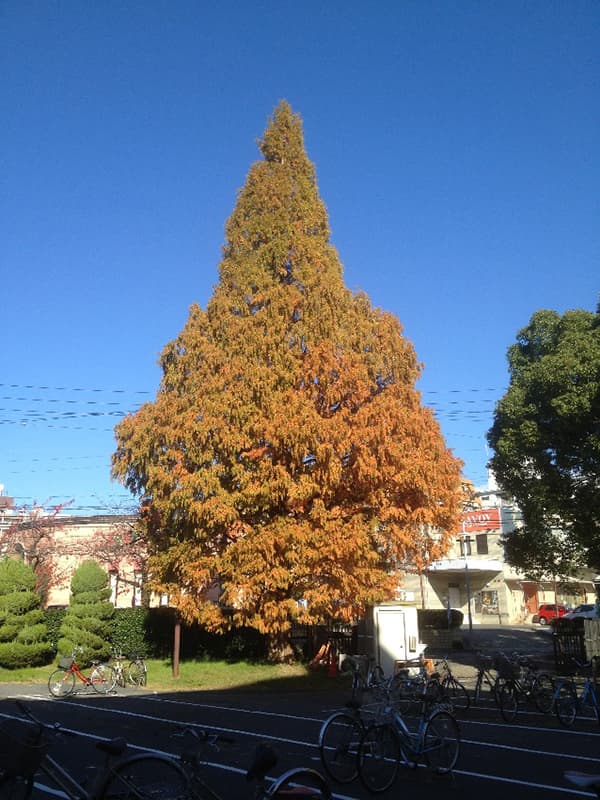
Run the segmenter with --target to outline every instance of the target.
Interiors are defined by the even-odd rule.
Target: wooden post
[[[181,635],[181,621],[177,618],[175,623],[174,632],[173,658],[172,669],[172,674],[174,678],[179,678],[180,649]]]

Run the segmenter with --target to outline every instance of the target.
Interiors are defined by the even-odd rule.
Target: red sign
[[[500,509],[496,508],[480,509],[463,513],[461,518],[464,532],[472,532],[492,530],[497,530],[501,529]]]

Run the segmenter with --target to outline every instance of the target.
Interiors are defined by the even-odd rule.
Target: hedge
[[[460,628],[463,622],[464,615],[459,609],[450,609],[450,615],[447,609],[417,609],[419,630],[428,629],[444,630]]]

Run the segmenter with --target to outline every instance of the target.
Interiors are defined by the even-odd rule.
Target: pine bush
[[[77,647],[82,648],[83,652],[78,656],[78,661],[85,663],[95,660],[106,660],[110,655],[114,610],[110,599],[109,575],[94,561],[85,561],[74,573],[71,582],[71,600],[60,628],[60,637],[57,647],[59,656],[70,655]]]
[[[47,663],[52,655],[52,646],[48,639],[47,627],[44,623],[44,614],[40,607],[41,599],[35,590],[36,578],[33,569],[21,561],[14,559],[5,559],[0,562],[0,666],[10,669],[18,667],[37,666]]]

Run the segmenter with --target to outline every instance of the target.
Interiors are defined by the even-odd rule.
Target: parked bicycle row
[[[577,677],[556,676],[545,670],[540,670],[533,658],[516,653],[508,654],[499,652],[493,656],[478,654],[474,685],[469,688],[454,675],[446,657],[437,661],[421,658],[419,662],[398,671],[395,675],[386,677],[380,667],[372,660],[366,664],[349,656],[342,665],[342,670],[352,672],[352,700],[363,705],[363,714],[376,713],[386,702],[402,714],[419,713],[422,706],[430,710],[436,706],[459,715],[468,711],[471,706],[495,705],[506,723],[514,721],[520,711],[531,710],[541,714],[554,713],[563,726],[572,727],[578,717],[591,714],[600,724],[600,694],[597,684],[597,675],[600,659],[593,659],[587,663],[573,662]]]
[[[147,682],[147,666],[144,659],[139,655],[134,653],[127,656],[120,651],[114,651],[110,662],[104,663],[93,661],[88,671],[77,663],[77,659],[82,652],[82,648],[76,648],[69,657],[64,657],[59,660],[57,669],[52,672],[48,681],[48,688],[51,695],[58,698],[69,696],[74,692],[77,681],[86,687],[90,687],[99,694],[108,694],[114,691],[117,686],[145,686]]]
[[[22,721],[11,719],[0,724],[0,797],[4,800],[29,800],[33,796],[36,779],[51,781],[53,795],[73,800],[222,800],[221,794],[206,780],[204,766],[207,747],[218,750],[221,743],[232,743],[231,738],[209,730],[199,729],[197,725],[183,727],[173,737],[192,739],[194,746],[178,757],[156,752],[139,752],[127,755],[127,741],[122,737],[98,741],[96,746],[102,755],[102,762],[86,770],[87,781],[77,777],[48,751],[53,738],[62,735],[77,736],[72,730],[62,727],[60,723],[48,724],[39,719],[28,705],[17,699],[17,705],[23,716]],[[299,794],[307,800],[331,800],[332,794],[327,781],[319,771],[308,767],[299,767],[288,770],[274,780],[267,777],[277,762],[276,752],[268,745],[262,742],[255,750],[245,778],[254,783],[253,800],[278,800]]]
[[[600,659],[594,657],[586,663],[573,659],[573,669],[575,676],[556,676],[546,671],[540,671],[530,657],[514,655],[511,659],[501,655],[493,658],[481,655],[478,659],[474,696],[476,702],[487,692],[490,699],[497,705],[504,721],[513,722],[520,711],[528,707],[544,714],[553,714],[564,727],[572,727],[578,717],[591,717],[600,724],[600,696],[597,682]]]
[[[66,726],[65,736],[49,734],[54,743],[49,753],[89,792],[98,771],[89,772],[84,765],[100,763],[105,756],[94,749],[95,742],[120,734],[130,743],[129,752],[170,754],[175,758],[183,751],[202,753],[201,778],[227,797],[252,796],[252,785],[244,790],[244,776],[257,741],[274,741],[281,759],[280,772],[300,764],[313,765],[319,759],[318,736],[324,720],[332,713],[331,702],[341,708],[345,698],[338,691],[298,696],[283,689],[276,697],[253,691],[241,694],[198,692],[166,695],[133,692],[107,704],[101,696],[77,696],[58,705],[31,690],[29,702],[35,714],[52,727],[57,717]],[[598,732],[583,736],[562,730],[556,722],[539,726],[539,736],[532,737],[531,716],[523,717],[515,727],[507,725],[492,708],[483,708],[460,719],[461,739],[459,759],[449,775],[439,775],[423,754],[422,769],[398,769],[398,780],[385,796],[399,790],[431,800],[443,793],[454,800],[475,800],[483,794],[491,800],[502,800],[505,780],[511,780],[511,792],[518,798],[548,798],[569,790],[562,774],[568,770],[600,771],[597,755]],[[32,800],[70,800],[68,793],[59,791],[47,773],[38,768]],[[358,775],[350,786],[331,784],[337,796],[365,800],[374,789],[365,789]],[[12,701],[5,700],[1,707],[0,725],[19,714]],[[188,732],[181,738],[173,734],[189,727],[210,740],[196,742]],[[129,754],[110,756],[113,769]],[[412,732],[418,725],[418,719],[408,720]],[[0,787],[0,797],[5,800],[4,787]],[[151,770],[152,761],[143,763]]]

